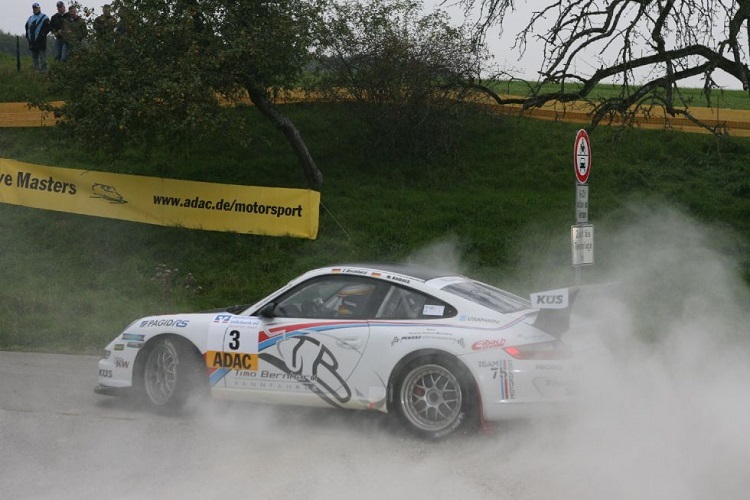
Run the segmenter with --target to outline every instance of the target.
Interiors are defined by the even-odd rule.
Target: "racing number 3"
[[[245,342],[241,346],[242,327],[230,330],[226,334],[223,352],[215,352],[213,358],[213,362],[208,366],[212,368],[223,368],[233,370],[243,370],[258,371],[258,356],[257,351],[253,352],[252,332],[245,331]],[[248,341],[247,333],[250,336]],[[249,348],[252,352],[247,352]]]
[[[240,331],[238,330],[231,330],[228,334],[231,340],[228,344],[229,349],[234,350],[238,350],[240,347]]]

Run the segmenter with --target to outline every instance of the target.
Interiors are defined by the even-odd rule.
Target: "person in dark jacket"
[[[109,5],[105,5],[102,7],[103,13],[95,19],[93,25],[95,34],[99,37],[107,37],[113,34],[115,31],[117,23],[112,13],[111,6]]]
[[[47,67],[46,53],[47,37],[50,30],[50,20],[46,15],[41,12],[41,8],[39,3],[32,3],[32,9],[33,13],[28,19],[25,25],[25,31],[32,57],[35,71],[47,72]]]
[[[67,61],[72,53],[79,47],[88,34],[88,30],[84,19],[78,15],[77,8],[75,5],[70,5],[68,12],[69,17],[65,23],[61,33],[62,38],[65,43],[62,55],[62,61]]]
[[[54,59],[59,62],[62,58],[63,47],[65,43],[62,38],[61,33],[65,23],[68,19],[69,15],[66,11],[65,5],[63,1],[58,1],[56,5],[57,9],[57,13],[52,16],[50,22],[50,31],[55,36],[54,53]]]

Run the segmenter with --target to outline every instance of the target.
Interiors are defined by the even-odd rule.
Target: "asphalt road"
[[[190,417],[168,417],[135,407],[124,399],[96,395],[92,390],[96,383],[97,357],[26,353],[0,352],[0,441],[2,448],[0,467],[1,497],[18,499],[71,498],[221,498],[240,495],[244,498],[373,498],[413,496],[420,498],[461,498],[468,491],[487,490],[473,498],[498,498],[491,487],[469,484],[485,474],[471,470],[474,452],[468,442],[483,440],[487,434],[450,443],[431,444],[414,439],[393,426],[385,414],[207,402],[204,410]],[[490,484],[499,478],[486,477]]]
[[[133,407],[125,400],[93,394],[97,370],[96,357],[0,352],[0,497],[18,499],[156,498],[363,499],[638,499],[742,498],[750,484],[748,472],[748,438],[733,433],[717,435],[714,421],[707,428],[703,418],[685,421],[674,416],[688,413],[655,389],[652,397],[640,390],[640,405],[632,405],[627,398],[610,413],[586,411],[573,418],[548,418],[537,421],[497,425],[488,432],[432,443],[420,441],[392,426],[385,414],[207,402],[204,409],[192,417],[168,417]],[[746,429],[746,424],[738,420],[731,429]]]

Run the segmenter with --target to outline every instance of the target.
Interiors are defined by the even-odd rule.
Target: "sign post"
[[[575,204],[576,224],[571,227],[572,264],[576,271],[576,281],[580,283],[580,267],[594,264],[594,226],[588,222],[589,194],[588,180],[591,172],[592,163],[591,144],[586,130],[582,129],[577,132],[574,144],[573,163],[576,179],[576,200]]]
[[[582,185],[586,184],[590,175],[591,167],[591,146],[589,137],[587,133],[584,129],[580,129],[577,133],[574,145],[574,166],[576,177],[578,184]]]

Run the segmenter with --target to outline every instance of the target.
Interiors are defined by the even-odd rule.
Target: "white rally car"
[[[106,347],[105,356],[98,362],[99,382],[95,392],[110,395],[134,391],[155,407],[182,407],[190,395],[203,392],[220,399],[373,410],[396,414],[409,429],[426,438],[440,438],[458,430],[471,428],[480,422],[526,416],[543,404],[568,400],[574,381],[574,361],[570,349],[559,339],[566,326],[544,314],[555,309],[539,309],[523,298],[466,277],[413,266],[360,264],[322,268],[306,273],[255,304],[211,312],[144,317],[132,323]],[[539,295],[534,300],[554,308],[567,306],[567,295]]]

